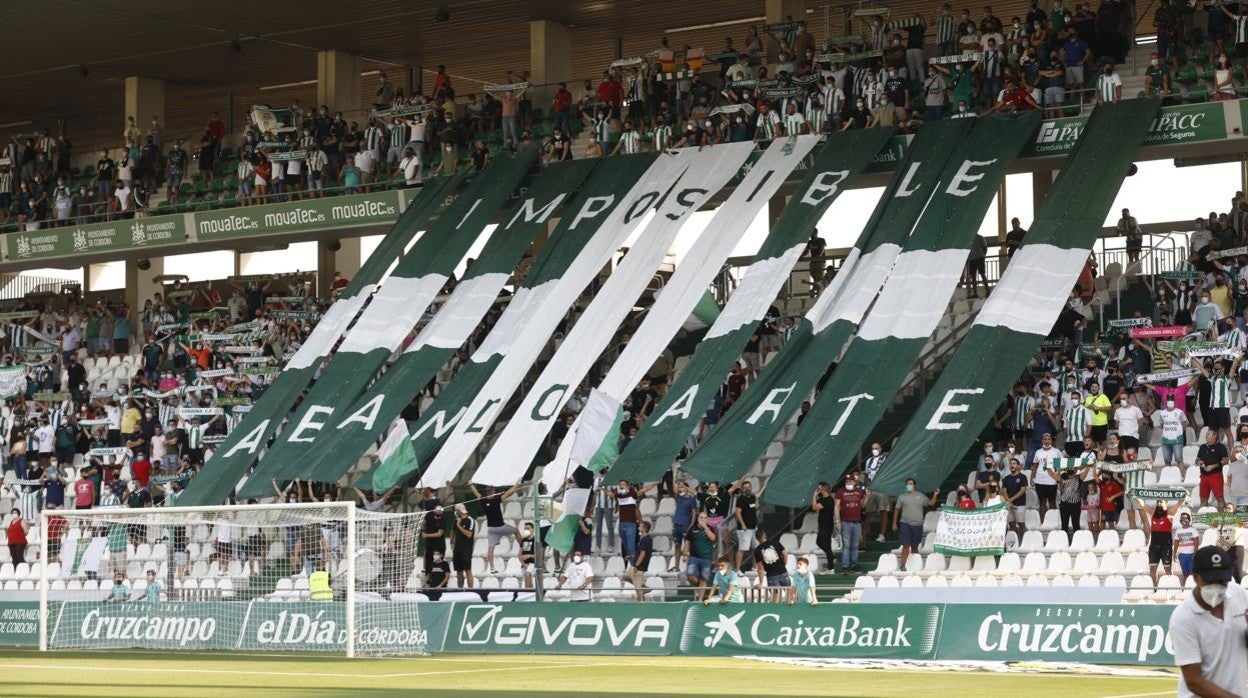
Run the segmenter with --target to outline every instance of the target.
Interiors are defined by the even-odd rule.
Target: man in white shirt
[[[354,161],[355,166],[359,170],[361,182],[364,186],[364,190],[368,192],[368,186],[373,182],[373,171],[376,160],[371,150],[363,149],[355,154]]]
[[[570,591],[570,601],[590,601],[594,576],[592,566],[584,560],[582,553],[578,551],[573,554],[571,562],[560,576],[556,589],[563,589],[566,583]]]
[[[414,186],[421,183],[421,162],[419,157],[410,147],[404,150],[404,156],[399,165],[404,177],[406,186]]]
[[[1045,433],[1042,438],[1042,447],[1036,452],[1031,465],[1031,480],[1038,495],[1041,520],[1047,511],[1056,507],[1057,483],[1056,479],[1057,467],[1053,461],[1065,457],[1065,453],[1054,446],[1052,434]]]
[[[46,415],[40,418],[40,425],[35,432],[40,466],[45,468],[49,466],[54,449],[55,437],[55,429]]]
[[[1133,454],[1138,449],[1139,443],[1140,430],[1144,419],[1144,414],[1138,406],[1131,403],[1125,395],[1118,400],[1118,405],[1113,414],[1121,446]]]
[[[1227,473],[1226,490],[1226,500],[1228,504],[1233,504],[1237,506],[1248,506],[1248,436],[1244,436],[1233,448],[1233,456],[1225,469]]]
[[[1173,611],[1168,626],[1176,663],[1181,672],[1177,694],[1178,698],[1210,697],[1215,698],[1231,698],[1244,695],[1248,681],[1248,593],[1233,581],[1233,556],[1218,546],[1205,546],[1196,551],[1193,567],[1196,588]]]

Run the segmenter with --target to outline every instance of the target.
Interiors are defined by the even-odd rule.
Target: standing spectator
[[[846,480],[844,488],[835,494],[835,506],[834,517],[840,532],[842,547],[842,566],[844,572],[850,574],[863,572],[858,563],[859,545],[862,539],[862,522],[865,494],[859,487],[855,476],[851,474]]]
[[[1217,431],[1211,428],[1206,431],[1206,443],[1199,447],[1196,457],[1196,464],[1200,469],[1199,499],[1196,506],[1204,506],[1212,494],[1218,508],[1222,508],[1224,504],[1224,480],[1223,471],[1229,460],[1228,451],[1226,445],[1218,441]]]
[[[494,549],[504,536],[513,536],[519,544],[520,538],[515,527],[506,523],[502,509],[504,501],[515,493],[515,486],[500,495],[494,487],[487,487],[485,496],[481,494],[471,482],[468,486],[474,497],[480,500],[486,517],[488,544],[487,551],[487,566],[490,574],[497,574],[494,562]]]
[[[966,279],[966,285],[969,290],[969,298],[978,298],[978,288],[979,280],[983,281],[985,296],[988,292],[988,279],[986,273],[986,267],[987,245],[984,237],[976,234],[972,242],[967,264]]]
[[[566,583],[570,590],[570,600],[574,602],[586,602],[591,600],[592,590],[592,584],[595,579],[592,566],[584,560],[584,556],[578,551],[573,553],[571,563],[562,571],[555,589],[563,589]]]
[[[1026,529],[1026,493],[1029,488],[1027,473],[1022,472],[1021,461],[1017,458],[1012,456],[1009,460],[1009,472],[1001,480],[1001,488],[1005,496],[1005,503],[1010,506],[1009,527],[1021,537]]]
[[[473,588],[472,569],[472,548],[477,538],[477,520],[473,517],[468,515],[468,508],[461,504],[455,504],[455,543],[452,549],[452,560],[455,564],[455,584],[461,589],[469,589]]]
[[[525,522],[524,531],[520,536],[520,550],[516,556],[520,563],[520,568],[524,573],[524,589],[533,589],[533,579],[537,572],[537,539],[533,535],[533,524]],[[489,573],[495,574],[492,566]]]
[[[757,495],[752,490],[752,483],[744,478],[728,490],[730,495],[735,493],[735,507],[734,515],[737,525],[737,532],[736,569],[742,569],[743,556],[754,549],[756,542],[756,531],[758,527],[758,499],[766,488],[762,488]]]
[[[832,538],[836,530],[836,511],[838,504],[837,500],[833,497],[829,483],[821,482],[812,496],[811,507],[813,511],[817,512],[818,519],[817,524],[816,545],[825,554],[826,566],[823,573],[831,573],[835,566],[835,558],[831,544]]]
[[[566,82],[560,82],[552,100],[553,118],[553,126],[567,131],[570,127],[570,110],[573,99],[572,94],[568,91]],[[513,126],[513,138],[514,136],[514,124]]]
[[[644,520],[639,523],[640,534],[637,543],[636,557],[633,564],[625,574],[625,579],[633,584],[639,602],[645,601],[645,594],[648,590],[645,581],[645,575],[649,570],[650,561],[653,556],[653,540],[651,536],[651,524]]]
[[[767,600],[774,603],[779,603],[788,599],[791,595],[791,582],[787,569],[788,553],[779,540],[772,541],[765,530],[758,530],[758,546],[753,552],[754,568],[760,579],[766,580],[769,596]]]
[[[615,510],[615,500],[605,482],[602,473],[595,476],[594,497],[594,515],[593,526],[595,530],[595,548],[602,551],[602,538],[605,529],[608,541],[608,552],[612,553],[616,551],[614,514]],[[691,517],[682,521],[674,519],[674,530],[683,532],[681,524],[687,529],[692,522]],[[678,548],[681,542],[674,539],[674,543]],[[680,564],[677,558],[676,565]]]
[[[1138,262],[1142,248],[1142,233],[1135,217],[1131,215],[1129,209],[1123,208],[1122,215],[1117,224],[1117,233],[1126,238],[1126,246],[1128,261],[1132,263]]]
[[[864,511],[867,527],[864,531],[864,540],[869,539],[869,514],[878,513],[879,532],[875,542],[883,542],[888,525],[889,513],[893,509],[891,498],[884,493],[872,491],[870,487],[888,455],[881,442],[873,442],[871,446],[871,456],[866,460],[864,470],[867,479],[868,495]]]
[[[7,542],[12,563],[18,565],[25,562],[25,552],[27,545],[27,535],[30,529],[29,523],[22,515],[21,509],[13,508],[11,512],[11,518],[7,530]]]
[[[1095,104],[1116,102],[1121,100],[1123,86],[1121,78],[1116,73],[1112,64],[1106,64],[1097,79]],[[1138,256],[1138,249],[1136,255]]]
[[[1200,542],[1200,533],[1192,527],[1190,513],[1184,511],[1180,516],[1180,525],[1173,533],[1174,544],[1173,558],[1178,560],[1180,580],[1182,584],[1186,584],[1187,578],[1193,574],[1193,562],[1196,550]]]
[[[1083,486],[1073,469],[1062,470],[1058,487],[1059,510],[1061,529],[1067,533],[1068,539],[1073,539],[1073,533],[1080,529],[1080,519],[1082,500]]]
[[[710,581],[717,534],[714,528],[709,522],[705,511],[700,511],[694,524],[685,535],[685,555],[687,559],[685,573],[688,582],[696,588],[695,596],[698,601],[703,601],[706,584]]]
[[[681,568],[681,554],[684,548],[683,544],[685,536],[692,526],[699,504],[697,497],[687,482],[682,481],[677,483],[675,497],[675,509],[672,519],[673,524],[672,541],[674,552],[673,560],[668,572],[678,572]],[[595,510],[595,528],[598,522],[597,514]],[[601,547],[600,538],[597,547]]]
[[[1042,520],[1049,509],[1055,509],[1057,505],[1057,472],[1055,463],[1066,455],[1061,451],[1054,447],[1052,434],[1043,434],[1041,447],[1034,455],[1031,466],[1031,482],[1035,487],[1039,501],[1040,516]]]
[[[729,544],[726,540],[728,529],[726,524],[728,515],[731,511],[730,504],[730,498],[719,492],[718,482],[712,481],[707,484],[707,490],[701,495],[699,504],[701,512],[706,513],[709,525],[715,529],[716,534],[717,550],[719,554],[726,553]]]
[[[893,531],[899,531],[901,551],[900,564],[901,569],[906,569],[906,564],[910,555],[917,553],[923,538],[926,509],[936,507],[940,490],[934,490],[930,497],[917,490],[917,482],[913,477],[905,481],[905,492],[898,496],[894,512],[892,525]]]

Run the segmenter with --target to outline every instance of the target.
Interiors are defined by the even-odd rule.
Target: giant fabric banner
[[[638,239],[602,287],[560,349],[525,398],[491,450],[507,452],[512,459],[531,458],[567,399],[611,337],[649,281],[689,215],[696,211],[736,174],[754,146],[746,142],[702,150],[681,149],[674,157],[684,169],[681,178],[659,202],[662,192],[643,192],[643,198],[622,211],[625,225],[641,216],[657,200],[658,207]],[[455,431],[422,476],[422,485],[441,487],[458,472],[498,416],[523,374],[505,374],[502,366],[495,374],[499,382],[491,381],[468,409],[469,418],[458,421]],[[517,353],[514,363],[527,368],[532,359]]]
[[[910,421],[872,486],[891,495],[903,490],[906,478],[916,477],[920,491],[938,486],[951,472],[1053,326],[1065,303],[1158,107],[1157,100],[1140,99],[1100,106],[1093,112],[1085,134],[1040,207],[1022,248],[1017,252],[959,348],[914,417]]]
[[[492,232],[487,243],[436,315],[388,369],[372,390],[353,405],[336,402],[304,405],[305,413],[316,412],[320,417],[305,430],[292,430],[275,441],[240,496],[257,497],[272,493],[272,481],[284,482],[298,478],[335,482],[409,403],[412,396],[418,393],[466,340],[492,305],[526,249],[596,165],[593,160],[553,164],[530,186],[513,211],[502,216],[505,222]],[[328,467],[318,471],[312,459],[327,463]]]
[[[765,493],[769,502],[795,505],[809,500],[817,482],[837,479],[892,401],[945,312],[961,278],[973,242],[983,218],[1006,173],[1006,169],[1034,133],[1041,115],[1033,110],[1011,117],[976,118],[974,127],[942,175],[942,183],[924,211],[868,317],[803,422],[794,440],[786,448]]]
[[[348,331],[287,426],[282,438],[296,443],[313,440],[332,404],[351,404],[417,324],[471,246],[510,196],[533,162],[533,153],[499,159],[476,176],[465,192],[438,218],[405,255]],[[222,449],[227,456],[250,450],[255,456],[267,435],[255,429],[232,449]]]
[[[612,468],[612,477],[633,482],[649,481],[663,475],[695,427],[729,371],[774,300],[805,248],[811,230],[844,189],[843,185],[871,162],[892,134],[888,128],[857,130],[833,134],[826,145],[815,151],[813,166],[777,221],[732,296],[668,391]],[[865,230],[835,277],[834,284],[848,277],[866,244]],[[836,294],[836,288],[829,287],[826,292]]]
[[[376,285],[412,239],[458,188],[463,177],[437,178],[423,189],[343,291],[310,335],[248,414],[231,432],[212,457],[213,477],[193,480],[176,502],[180,506],[216,505],[225,502],[240,478],[255,461],[258,448],[264,445],[314,376],[320,364],[350,325],[375,289]]]
[[[670,197],[646,235],[631,249],[558,350],[478,468],[473,481],[489,485],[511,485],[521,479],[553,423],[560,418],[562,407],[633,307],[635,298],[646,288],[688,216],[730,180],[754,146],[745,143],[722,146],[731,149],[716,156],[716,174],[705,181],[703,189],[687,198],[701,200],[691,208],[682,206],[679,195]],[[639,331],[619,360],[629,361],[620,370],[628,370],[644,361],[639,370],[643,373],[679,327],[719,267],[719,262],[701,284],[696,283],[704,263],[694,250],[674,274],[648,314],[645,324],[650,326],[649,339]],[[764,155],[746,177],[761,191],[771,178],[771,189],[777,188],[789,171],[802,157],[789,158],[786,169],[771,169],[763,160],[775,160]],[[741,206],[742,218],[725,225],[723,238],[736,240],[753,219],[753,212],[765,205],[770,197],[764,194]],[[759,192],[741,186],[728,201],[740,201]],[[669,332],[654,326],[656,317],[676,322]],[[662,318],[661,307],[671,307],[675,317]],[[706,227],[717,238],[721,231],[712,224]],[[711,250],[704,250],[711,262],[718,255]],[[760,179],[753,176],[755,168],[765,173]],[[802,141],[806,153],[814,141]],[[619,401],[618,389],[607,393]],[[705,246],[701,236],[694,248]],[[722,252],[726,259],[730,246]]]
[[[645,212],[682,176],[683,161],[676,157],[645,153],[614,158],[601,172],[619,178],[607,189],[599,190],[593,181],[595,194],[586,197],[577,214],[563,218],[552,235],[555,242],[550,255],[540,254],[523,287],[514,297],[503,316],[451,382],[438,395],[412,428],[413,454],[419,463],[426,463],[477,400],[484,394],[510,396],[544,347],[574,301],[611,260],[628,236],[646,220]],[[569,235],[573,241],[585,239],[582,250],[569,244]],[[365,475],[361,486],[371,486],[369,473]],[[491,402],[478,402],[478,409],[485,409]]]
[[[664,286],[645,318],[598,387],[599,394],[621,405],[665,348],[706,293],[707,286],[713,281],[731,252],[757,215],[769,202],[783,184],[787,177],[818,143],[817,135],[774,140],[735,189],[733,194],[720,206]],[[595,420],[592,424],[578,419],[572,429],[576,439],[564,438],[559,456],[544,471],[543,478],[549,490],[556,491],[574,467],[588,465],[589,461],[568,457],[573,441],[600,443],[609,441],[612,447],[619,441],[618,420]],[[504,471],[494,472],[488,468],[502,466],[504,461],[487,458],[478,472],[478,479],[492,478],[505,483],[508,474]]]
[[[1004,503],[992,506],[968,510],[947,506],[941,508],[933,545],[934,551],[948,555],[966,556],[999,555],[1004,554],[1006,531],[1010,507]]]
[[[972,120],[958,119],[930,124],[918,133],[903,165],[893,177],[866,226],[870,241],[841,284],[822,292],[793,335],[757,379],[746,390],[683,467],[701,479],[727,481],[744,471],[762,452],[839,353],[870,306],[925,205],[934,192],[946,164],[972,128]]]

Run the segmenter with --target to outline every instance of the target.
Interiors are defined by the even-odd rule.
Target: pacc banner
[[[390,191],[297,202],[198,212],[193,217],[193,226],[200,242],[205,241],[258,235],[361,225],[392,224],[398,219],[400,209],[398,191]]]
[[[107,222],[94,224],[17,233],[5,236],[8,260],[30,260],[86,253],[120,251],[184,243],[188,239],[184,215],[170,215],[157,217]]]

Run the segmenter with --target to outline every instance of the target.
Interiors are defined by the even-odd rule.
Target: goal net
[[[438,546],[421,545],[424,519],[437,513],[387,514],[360,510],[346,502],[210,507],[72,510],[45,510],[40,515],[39,558],[32,565],[40,581],[40,649],[146,649],[307,650],[355,655],[424,654],[426,645],[416,600],[426,600],[423,557]]]

